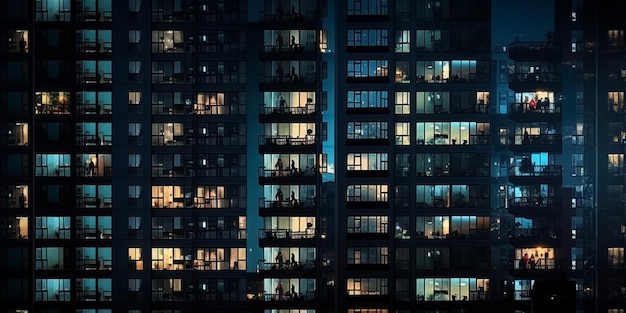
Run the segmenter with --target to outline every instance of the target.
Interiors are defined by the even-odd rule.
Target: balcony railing
[[[550,101],[546,102],[541,102],[541,104],[537,104],[533,107],[530,103],[510,103],[510,109],[512,113],[545,113],[549,114],[560,113],[561,111],[562,102],[560,101],[555,102]]]
[[[562,79],[561,73],[553,72],[538,72],[534,73],[514,73],[509,76],[509,83],[535,83],[539,82],[544,83],[557,83],[561,82],[561,77]]]
[[[278,83],[283,84],[290,84],[315,83],[317,76],[315,72],[310,72],[312,73],[308,73],[300,75],[292,76],[288,73],[281,75],[271,75],[261,74],[259,80],[261,84],[274,84]]]
[[[291,199],[284,200],[281,202],[274,200],[268,200],[265,198],[259,198],[259,208],[262,209],[286,208],[309,208],[311,209],[316,208],[316,198],[296,199],[296,201],[292,201]]]
[[[289,168],[280,170],[274,169],[269,169],[265,167],[259,167],[259,176],[262,177],[309,177],[316,176],[317,172],[314,167],[306,166],[304,169],[300,168],[292,168],[294,169]]]
[[[284,263],[278,263],[266,262],[266,260],[259,260],[257,267],[260,271],[274,271],[297,270],[315,270],[316,266],[315,265],[315,260],[308,259],[303,262],[299,260],[292,264],[289,259]]]
[[[282,146],[295,146],[310,145],[315,144],[316,140],[316,135],[306,135],[303,137],[294,137],[290,135],[260,135],[259,138],[259,145]]]
[[[301,114],[305,115],[308,114],[312,114],[316,112],[316,108],[315,104],[311,102],[307,102],[305,106],[291,107],[292,106],[282,107],[261,105],[262,107],[260,111],[262,115],[282,115],[280,114],[297,115]]]
[[[511,269],[520,270],[547,270],[560,269],[560,259],[550,258],[544,258],[538,257],[540,258],[524,260],[526,259],[515,259],[511,265]]]
[[[511,231],[510,238],[525,239],[523,238],[532,239],[556,239],[560,237],[561,229],[557,228],[516,228]]]
[[[559,198],[554,197],[543,197],[536,195],[538,196],[515,197],[508,197],[508,207],[525,208],[558,208],[560,204]]]
[[[549,145],[560,144],[562,140],[562,134],[540,134],[538,135],[519,134],[511,136],[510,141],[515,145]]]
[[[537,177],[546,176],[562,176],[562,165],[541,165],[523,164],[519,166],[510,166],[508,172],[509,176],[520,176],[524,177],[531,176],[539,176]]]
[[[550,41],[543,42],[515,42],[508,45],[508,49],[509,53],[513,54],[522,53],[535,53],[543,55],[547,53],[557,53],[557,54],[561,52],[561,45],[558,43]]]
[[[301,292],[297,292],[294,294],[289,293],[291,292],[287,292],[283,294],[275,293],[264,293],[259,300],[262,301],[316,301],[315,292],[314,290],[312,291]]]
[[[293,231],[289,229],[259,229],[259,239],[291,239],[298,240],[307,239],[311,239],[315,238],[315,228],[308,228],[303,231]]]

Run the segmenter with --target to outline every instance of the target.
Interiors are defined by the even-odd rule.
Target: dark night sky
[[[554,5],[552,0],[492,0],[492,26],[493,24],[492,34],[493,44],[501,44],[506,45],[514,41],[517,34],[522,35],[521,41],[542,41],[546,39],[546,32],[555,30],[553,21],[554,15]]]

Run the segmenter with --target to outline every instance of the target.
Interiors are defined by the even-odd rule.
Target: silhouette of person
[[[22,36],[19,42],[19,47],[20,53],[25,53],[26,51],[26,46],[27,44],[24,38],[24,36]]]
[[[275,167],[278,172],[278,176],[280,176],[282,175],[283,167],[283,163],[281,158],[279,158],[276,163],[275,166]]]
[[[300,15],[296,12],[296,8],[295,5],[292,5],[291,8],[291,15],[292,21],[298,20],[299,16]]]
[[[524,269],[528,267],[529,259],[529,257],[527,253],[524,253],[522,261],[523,267],[521,268],[525,268]]]
[[[278,65],[276,69],[276,76],[278,76],[278,78],[279,82],[283,82],[284,71],[281,64],[279,62]]]
[[[283,41],[283,38],[281,34],[282,33],[278,33],[275,41],[279,52],[280,51],[282,50]]]
[[[282,268],[283,262],[283,258],[282,253],[283,252],[279,251],[275,258],[275,263],[277,263],[279,267],[279,269]]]
[[[279,98],[278,102],[279,106],[279,112],[282,114],[286,113],[286,110],[287,102],[282,95]]]
[[[281,189],[279,188],[276,193],[275,198],[278,203],[278,206],[282,206],[283,198],[283,194]]]
[[[283,20],[284,10],[282,3],[283,2],[279,0],[277,5],[276,12],[279,20]]]
[[[295,82],[299,81],[298,80],[298,76],[295,71],[295,67],[293,65],[291,68],[291,80]]]
[[[89,167],[89,174],[90,176],[94,176],[95,172],[95,165],[93,161],[94,160],[90,160]]]
[[[292,50],[295,50],[297,45],[296,44],[295,40],[296,40],[295,36],[293,34],[291,37],[291,41],[290,45]]]
[[[22,192],[20,196],[19,197],[19,201],[18,199],[20,207],[21,208],[25,208],[26,198],[25,194],[23,193]]]
[[[525,130],[523,134],[522,144],[528,144],[530,143],[530,139],[528,131]]]
[[[278,300],[283,300],[283,292],[284,294],[283,288],[281,283],[279,282],[275,290],[277,294],[278,298]]]

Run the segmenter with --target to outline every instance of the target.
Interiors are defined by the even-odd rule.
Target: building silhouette
[[[263,0],[25,0],[0,3],[0,209],[0,296],[4,312],[99,312],[291,312],[407,313],[412,312],[623,312],[626,283],[624,268],[624,169],[626,65],[624,3],[554,0],[552,27],[543,39],[510,38],[510,42],[494,43],[495,16],[491,0]],[[532,16],[524,16],[519,23],[532,24]]]

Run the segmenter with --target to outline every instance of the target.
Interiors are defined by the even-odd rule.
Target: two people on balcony
[[[550,101],[548,97],[546,97],[542,99],[537,96],[534,96],[536,97],[528,101],[526,98],[525,102],[528,106],[528,109],[532,111],[539,111],[543,113],[547,112],[550,108]]]

